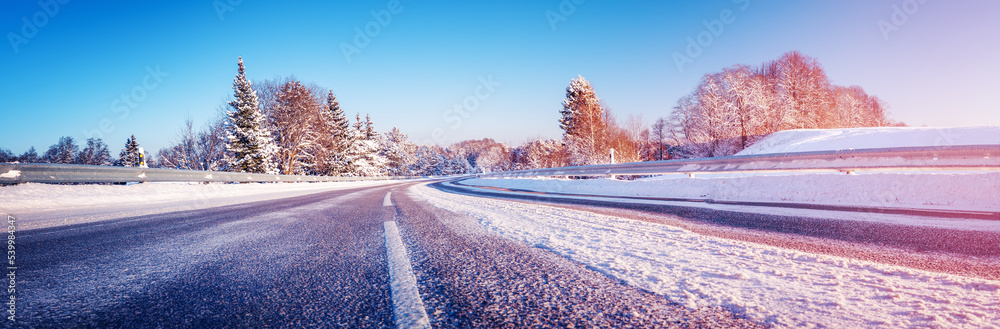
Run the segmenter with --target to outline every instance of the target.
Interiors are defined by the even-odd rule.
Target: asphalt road
[[[626,285],[547,251],[491,235],[460,215],[443,211],[409,195],[409,183],[320,193],[300,197],[19,232],[17,325],[25,327],[173,328],[347,327],[351,328],[396,327],[386,249],[384,221],[396,221],[431,325],[437,327],[760,327],[738,316],[718,308],[690,309]],[[391,190],[390,205],[383,205]]]

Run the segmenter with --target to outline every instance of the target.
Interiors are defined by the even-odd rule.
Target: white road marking
[[[384,225],[384,233],[387,252],[390,280],[391,296],[393,303],[394,318],[397,328],[430,328],[429,319],[419,294],[416,282],[408,256],[400,238],[398,228],[395,221],[386,221]],[[387,203],[389,197],[387,193],[386,197]]]
[[[392,204],[390,198],[391,192],[388,192],[385,196],[383,203],[383,206],[392,206]]]

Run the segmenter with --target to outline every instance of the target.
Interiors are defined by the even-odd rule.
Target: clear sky
[[[0,47],[0,145],[18,154],[33,146],[41,153],[62,136],[73,136],[79,143],[99,130],[115,155],[131,133],[152,153],[169,144],[188,117],[200,126],[217,115],[218,107],[231,97],[237,57],[243,56],[251,81],[290,75],[334,90],[347,113],[370,113],[380,132],[397,125],[415,141],[448,144],[461,140],[488,137],[514,144],[538,137],[559,138],[558,113],[567,83],[579,74],[591,81],[598,93],[618,115],[641,114],[649,121],[668,114],[679,98],[693,89],[702,75],[739,63],[756,65],[794,49],[818,59],[836,85],[860,85],[889,104],[892,117],[914,126],[1000,125],[1000,1],[887,0],[883,1],[610,1],[606,0],[446,1],[403,0],[396,6],[387,0],[361,1],[79,1],[53,0],[44,7],[33,1],[4,1],[0,16],[0,30],[7,40]],[[700,41],[706,45],[678,70],[673,54],[687,55],[689,40]],[[477,107],[464,118],[448,110],[464,102]],[[367,27],[371,38],[356,38]],[[342,45],[357,49],[346,57]],[[479,87],[482,80],[492,81],[490,88]],[[721,15],[730,23],[713,24]]]

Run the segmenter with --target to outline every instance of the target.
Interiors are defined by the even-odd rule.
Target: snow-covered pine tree
[[[360,114],[356,114],[356,122],[351,130],[352,134],[351,143],[347,153],[349,175],[368,177],[384,176],[387,174],[386,165],[386,159],[380,154],[378,138],[378,134],[374,129],[370,116],[366,116],[366,120],[363,123],[360,118]]]
[[[347,161],[346,152],[350,143],[350,124],[339,104],[332,90],[329,90],[326,101],[326,109],[321,113],[318,131],[319,139],[318,149],[316,153],[317,163],[312,172],[319,175],[333,175],[342,174],[347,172]]]
[[[566,90],[566,97],[563,102],[563,109],[559,112],[563,115],[560,119],[560,128],[564,130],[564,138],[567,144],[568,158],[570,165],[582,165],[607,163],[607,138],[606,125],[604,121],[604,108],[598,96],[589,82],[580,75],[572,80]]]
[[[360,158],[363,151],[360,142],[362,133],[361,132],[363,124],[360,120],[360,113],[356,113],[356,120],[354,124],[350,126],[345,137],[345,148],[343,153],[342,174],[346,176],[359,176],[358,163],[358,158]]]
[[[445,158],[444,161],[444,166],[441,168],[440,173],[445,175],[468,174],[472,174],[476,172],[476,169],[472,166],[468,160],[468,158],[459,154],[444,154]]]
[[[397,127],[393,127],[388,133],[384,134],[381,140],[381,149],[383,157],[386,158],[388,174],[391,176],[405,176],[410,175],[410,167],[416,161],[415,157],[416,145],[408,140],[406,135],[401,133]]]
[[[443,158],[435,149],[437,148],[433,146],[422,145],[417,148],[415,154],[416,161],[410,166],[410,172],[414,175],[423,176],[438,175],[437,171]]]
[[[230,171],[252,173],[278,173],[273,160],[277,151],[269,130],[264,126],[265,118],[260,110],[256,93],[252,88],[252,84],[246,77],[242,58],[240,57],[238,63],[238,72],[233,85],[235,99],[228,103],[233,110],[227,112],[229,120],[226,129],[226,162]]]
[[[126,142],[125,146],[121,152],[118,159],[115,163],[116,166],[132,167],[136,167],[140,166],[139,148],[139,144],[133,134]]]

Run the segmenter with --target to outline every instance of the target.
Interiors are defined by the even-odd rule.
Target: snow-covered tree
[[[834,104],[832,109],[833,113],[830,117],[838,127],[878,127],[892,125],[886,118],[885,113],[886,111],[884,103],[876,97],[867,94],[862,87],[858,86],[843,87],[841,86],[833,86]]]
[[[139,148],[139,144],[133,134],[127,140],[124,147],[120,153],[118,160],[115,163],[116,166],[133,167],[137,167],[141,165],[141,162]]]
[[[528,142],[517,148],[517,154],[516,165],[518,170],[549,168],[566,166],[563,141],[561,140],[548,139],[550,140],[536,140]]]
[[[319,135],[317,128],[321,114],[322,107],[310,90],[296,80],[291,80],[284,85],[278,95],[275,106],[268,117],[275,143],[279,150],[277,160],[280,171],[284,174],[303,174],[309,168],[320,162],[316,155],[321,147]]]
[[[76,163],[88,165],[109,165],[113,163],[107,145],[99,138],[89,138],[87,141],[87,146],[78,154]]]
[[[228,103],[233,110],[227,112],[228,120],[226,128],[226,142],[225,147],[228,152],[226,158],[227,167],[231,171],[253,173],[277,173],[274,161],[277,150],[270,132],[265,126],[265,118],[260,110],[256,93],[252,88],[252,84],[246,77],[241,56],[238,62],[238,72],[233,84],[234,94],[234,99]]]
[[[560,128],[564,130],[564,138],[566,142],[570,165],[581,165],[607,163],[608,148],[607,143],[607,127],[604,121],[604,106],[589,81],[580,76],[572,80],[566,90],[566,96],[563,102],[563,108],[560,112],[562,116],[560,120]]]
[[[883,103],[876,97],[867,95],[860,87],[840,87],[831,84],[822,68],[815,59],[793,51],[785,54],[780,58],[756,68],[740,65],[724,68],[722,72],[707,74],[693,92],[681,98],[670,117],[667,131],[675,155],[702,157],[731,155],[751,145],[762,137],[780,130],[800,128],[822,129],[828,128],[890,125]]]
[[[784,107],[792,114],[792,128],[832,128],[828,115],[832,102],[831,84],[827,76],[819,63],[815,58],[803,55],[797,51],[790,51],[777,60],[765,64],[765,69],[770,75],[770,79],[774,86],[778,100],[777,105]]]
[[[470,174],[475,172],[475,170],[468,160],[466,154],[460,151],[453,145],[456,149],[449,148],[447,150],[437,146],[420,145],[416,147],[415,154],[415,161],[410,167],[411,175],[422,176],[436,176],[460,174]]]
[[[347,170],[347,175],[369,177],[385,176],[387,173],[387,160],[381,155],[380,148],[379,137],[369,116],[366,116],[366,121],[361,121],[360,114],[356,114],[356,122],[350,131],[352,132],[351,142],[346,152],[348,161]]]
[[[444,159],[441,152],[438,147],[434,146],[421,145],[416,148],[415,155],[416,159],[410,168],[410,172],[414,175],[424,176],[441,175],[441,166]]]
[[[313,174],[324,175],[333,175],[345,173],[347,160],[346,153],[350,140],[350,124],[332,90],[329,90],[326,100],[326,108],[320,113],[318,132],[318,142],[316,152],[316,163],[311,170]]]
[[[400,131],[397,127],[393,127],[388,133],[384,134],[381,140],[381,149],[383,157],[386,158],[388,174],[391,176],[406,176],[411,174],[409,169],[415,162],[416,145],[408,140],[407,136]]]
[[[43,157],[43,161],[48,163],[71,164],[75,163],[79,148],[75,143],[72,137],[65,136],[60,138],[58,142],[49,148]]]
[[[157,155],[157,165],[164,168],[217,171],[225,169],[225,138],[226,120],[221,118],[210,122],[203,130],[196,132],[193,127],[193,123],[190,119],[186,121],[174,145],[160,150]]]
[[[471,174],[476,172],[474,167],[469,162],[466,157],[461,156],[458,154],[446,153],[444,157],[444,161],[440,170],[441,174],[446,175]]]
[[[489,147],[478,154],[475,159],[476,167],[477,171],[485,173],[505,171],[511,169],[510,162],[511,152],[508,146],[500,143]]]

